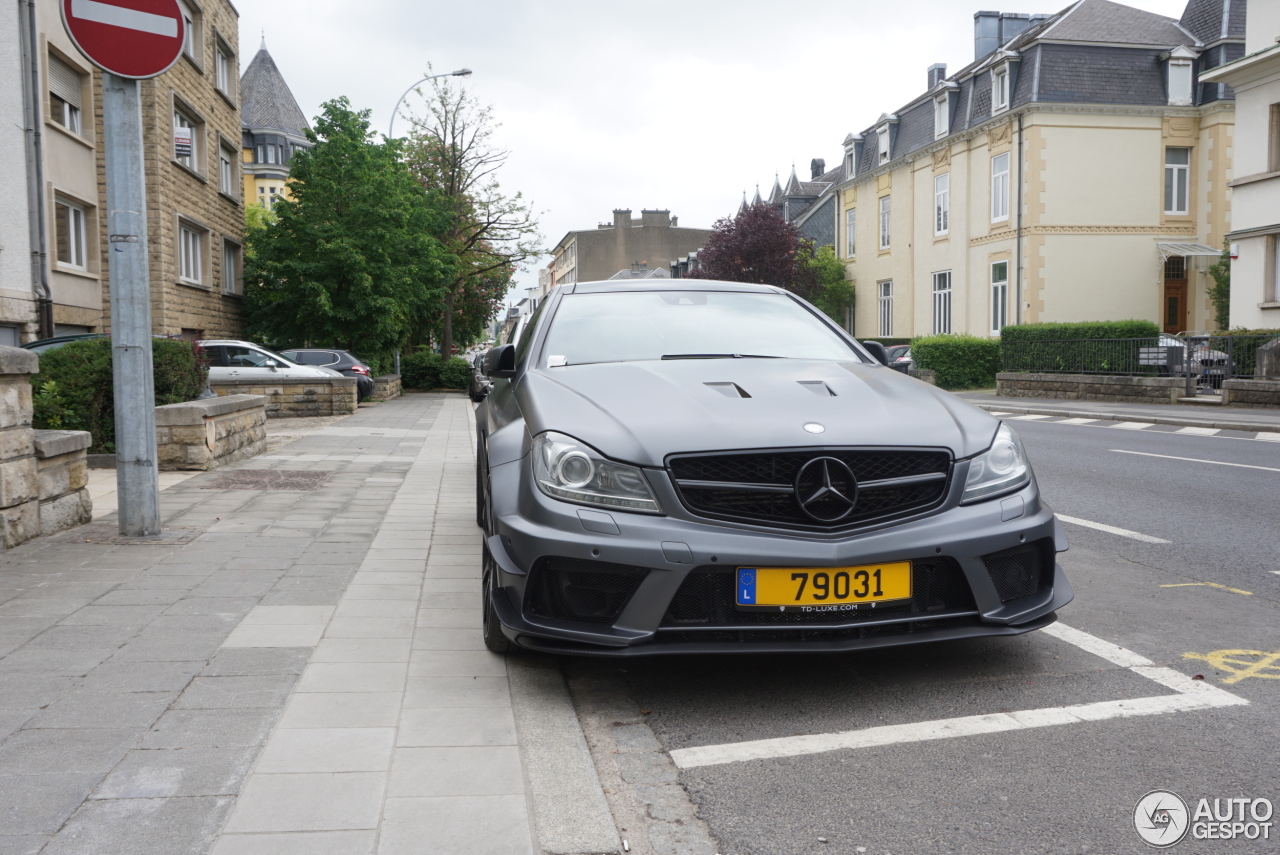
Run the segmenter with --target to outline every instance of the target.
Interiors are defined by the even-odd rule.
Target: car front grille
[[[737,628],[838,625],[882,622],[890,624],[907,621],[940,619],[959,614],[976,612],[976,606],[969,586],[960,567],[952,558],[940,557],[912,562],[912,599],[879,607],[836,612],[768,611],[739,611],[734,603],[736,569],[710,566],[697,567],[690,572],[669,605],[660,626],[664,630],[731,627]]]
[[[569,558],[543,558],[536,562],[530,574],[525,594],[525,607],[528,613],[539,617],[610,625],[617,619],[648,573],[648,568]]]
[[[938,449],[879,449],[809,448],[750,452],[674,455],[667,462],[683,504],[694,514],[718,519],[759,523],[778,527],[820,531],[836,531],[874,524],[923,512],[940,505],[947,493],[952,464],[950,452]],[[852,509],[832,522],[823,518],[837,516],[842,507],[818,504],[809,508],[818,511],[817,519],[803,510],[796,492],[797,478],[803,466],[820,458],[831,458],[847,466],[858,483]]]
[[[1052,540],[1045,539],[982,556],[983,560],[1002,603],[1032,595],[1051,585],[1054,565]]]

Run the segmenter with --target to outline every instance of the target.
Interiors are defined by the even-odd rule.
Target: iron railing
[[[1197,385],[1218,389],[1226,379],[1258,377],[1258,349],[1277,339],[1276,335],[1226,335],[1186,334],[1178,337],[1166,335],[1156,337],[1120,339],[1007,341],[1002,343],[1002,367],[1005,372],[1062,373],[1131,376],[1170,376],[1192,378]]]

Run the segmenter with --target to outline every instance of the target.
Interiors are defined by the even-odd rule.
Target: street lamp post
[[[471,76],[473,72],[468,68],[464,68],[452,72],[428,76],[416,82],[406,90],[398,100],[389,123],[388,138],[393,138],[394,120],[403,101],[407,96],[411,92],[423,83],[433,79],[450,76],[467,77]]]

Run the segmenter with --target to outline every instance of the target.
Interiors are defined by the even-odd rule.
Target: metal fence
[[[1225,379],[1258,377],[1258,349],[1278,338],[1274,335],[1223,335],[1192,334],[1177,337],[1164,335],[1155,338],[1009,341],[1002,342],[1002,370],[1011,372],[1064,373],[1131,376],[1170,376],[1191,378],[1198,386],[1219,389]]]

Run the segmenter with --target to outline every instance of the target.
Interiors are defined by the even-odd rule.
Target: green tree
[[[498,175],[510,153],[496,146],[493,137],[498,127],[490,107],[480,103],[462,85],[455,88],[447,77],[434,80],[430,94],[420,92],[426,103],[426,115],[413,118],[405,159],[423,186],[442,197],[448,217],[442,240],[457,261],[442,296],[443,308],[435,317],[424,319],[424,325],[437,336],[447,357],[459,332],[463,338],[475,336],[499,309],[516,269],[542,252],[537,217],[520,192],[510,193],[499,184]]]
[[[1220,330],[1227,330],[1230,322],[1230,282],[1231,268],[1230,245],[1229,239],[1224,239],[1223,251],[1216,263],[1208,267],[1207,271],[1216,283],[1209,288],[1208,295],[1214,307],[1216,328]]]
[[[816,285],[812,301],[822,311],[842,326],[846,323],[849,311],[854,303],[855,292],[854,283],[848,279],[846,266],[831,246],[824,246],[814,251],[812,241],[803,241],[804,247],[797,257],[798,263],[809,271],[816,281]]]
[[[415,318],[438,312],[456,264],[440,239],[449,221],[444,199],[426,190],[402,161],[400,142],[372,142],[367,111],[353,111],[346,97],[326,102],[308,135],[314,144],[310,150],[298,152],[291,160],[291,199],[278,199],[270,215],[249,226],[246,259],[246,310],[251,334],[275,345],[325,345],[378,355],[405,344]]]

